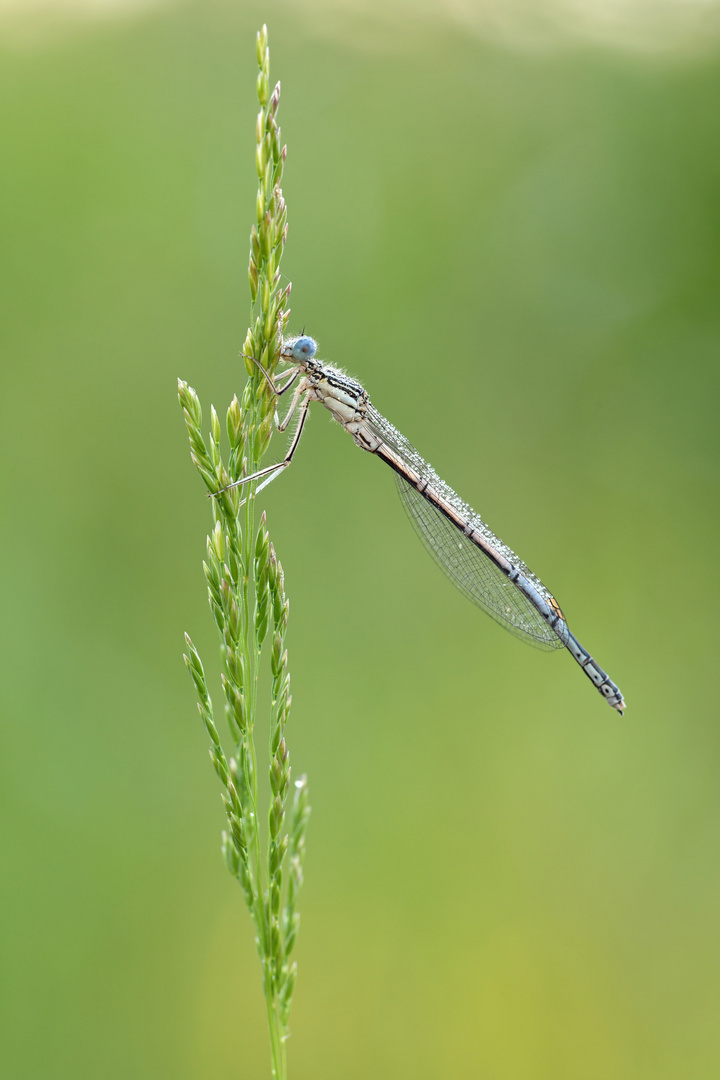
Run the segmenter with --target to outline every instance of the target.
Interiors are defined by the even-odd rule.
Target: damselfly
[[[265,477],[258,491],[290,464],[299,442],[311,401],[320,401],[351,435],[360,448],[376,455],[393,469],[403,504],[420,538],[440,566],[461,592],[512,633],[542,650],[566,648],[609,704],[622,714],[625,706],[622,693],[571,633],[559,605],[549,591],[506,544],[497,538],[476,512],[457,495],[420,456],[412,445],[373,407],[363,386],[336,368],[315,358],[316,342],[306,335],[284,341],[280,357],[291,365],[274,381],[256,358],[252,357],[278,399],[297,382],[287,415],[280,421],[276,408],[275,420],[278,431],[284,431],[296,413],[299,419],[284,460],[228,485],[232,487]]]

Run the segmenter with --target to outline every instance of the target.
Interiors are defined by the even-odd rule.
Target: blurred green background
[[[201,567],[210,508],[191,464],[175,390],[178,375],[223,410],[246,376],[239,355],[248,319],[247,239],[254,212],[255,29],[269,22],[272,80],[281,79],[290,234],[283,270],[293,282],[291,327],[317,336],[321,354],[361,378],[377,405],[555,592],[578,636],[625,691],[626,719],[609,710],[569,657],[525,648],[465,601],[434,567],[407,523],[390,474],[317,411],[291,471],[267,491],[267,514],[291,594],[292,764],[310,775],[311,817],[290,1052],[292,1080],[469,1077],[485,1080],[702,1080],[720,1075],[720,816],[717,629],[720,53],[711,21],[661,25],[659,8],[614,24],[553,20],[550,8],[479,5],[406,7],[388,4],[194,3],[115,12],[2,10],[2,513],[2,1075],[18,1079],[269,1077],[264,1007],[249,918],[218,853],[223,808],[180,651],[188,629],[210,669],[217,650]]]

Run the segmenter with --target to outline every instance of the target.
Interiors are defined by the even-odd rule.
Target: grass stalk
[[[202,433],[202,409],[197,393],[185,382],[179,380],[178,391],[190,442],[191,457],[211,497],[212,527],[207,538],[207,561],[203,563],[210,606],[221,641],[222,668],[220,678],[227,727],[226,750],[218,732],[204,666],[188,634],[185,661],[195,687],[200,714],[210,741],[210,756],[222,788],[227,827],[222,834],[222,852],[229,871],[238,881],[254,925],[267,1007],[273,1080],[286,1080],[288,1020],[297,971],[292,955],[298,928],[297,897],[300,890],[309,806],[305,776],[290,785],[290,762],[285,733],[291,702],[286,641],[289,609],[283,571],[271,541],[264,511],[256,525],[255,482],[222,491],[227,485],[257,471],[271,440],[275,402],[267,383],[251,357],[256,357],[271,376],[276,370],[289,315],[290,284],[281,289],[279,267],[287,237],[287,212],[280,185],[286,156],[277,120],[281,84],[270,93],[268,35],[265,25],[257,36],[257,93],[260,106],[256,128],[257,212],[250,236],[249,278],[251,298],[251,319],[243,349],[248,377],[240,400],[235,396],[226,413],[227,454],[223,457],[221,422],[212,405],[208,438]],[[268,790],[261,789],[254,728],[260,712],[268,719]],[[269,646],[270,692],[266,708],[263,703],[262,647]],[[260,802],[268,797],[267,830],[262,829]]]

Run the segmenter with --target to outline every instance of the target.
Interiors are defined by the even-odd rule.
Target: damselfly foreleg
[[[240,354],[246,359],[250,359],[258,368],[265,378],[274,396],[279,397],[286,392],[295,381],[300,373],[300,367],[295,367],[281,372],[276,382],[271,376],[257,358],[248,354]],[[288,380],[281,386],[279,382],[289,376]]]

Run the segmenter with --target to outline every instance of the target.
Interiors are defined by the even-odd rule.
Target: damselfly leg
[[[309,404],[309,397],[306,386],[301,382],[296,388],[288,411],[282,422],[279,418],[277,407],[274,416],[275,425],[280,434],[286,430],[294,414],[299,409],[298,424],[284,459],[279,462],[234,481],[214,493],[216,497],[223,492],[267,476],[267,478],[256,490],[256,494],[262,490],[280,474],[291,462],[298,445],[307,416]],[[276,384],[272,378],[256,358],[251,357],[266,379],[274,395],[278,398],[292,386],[300,373],[300,368],[294,368],[282,373]],[[281,379],[287,380],[280,386]]]

